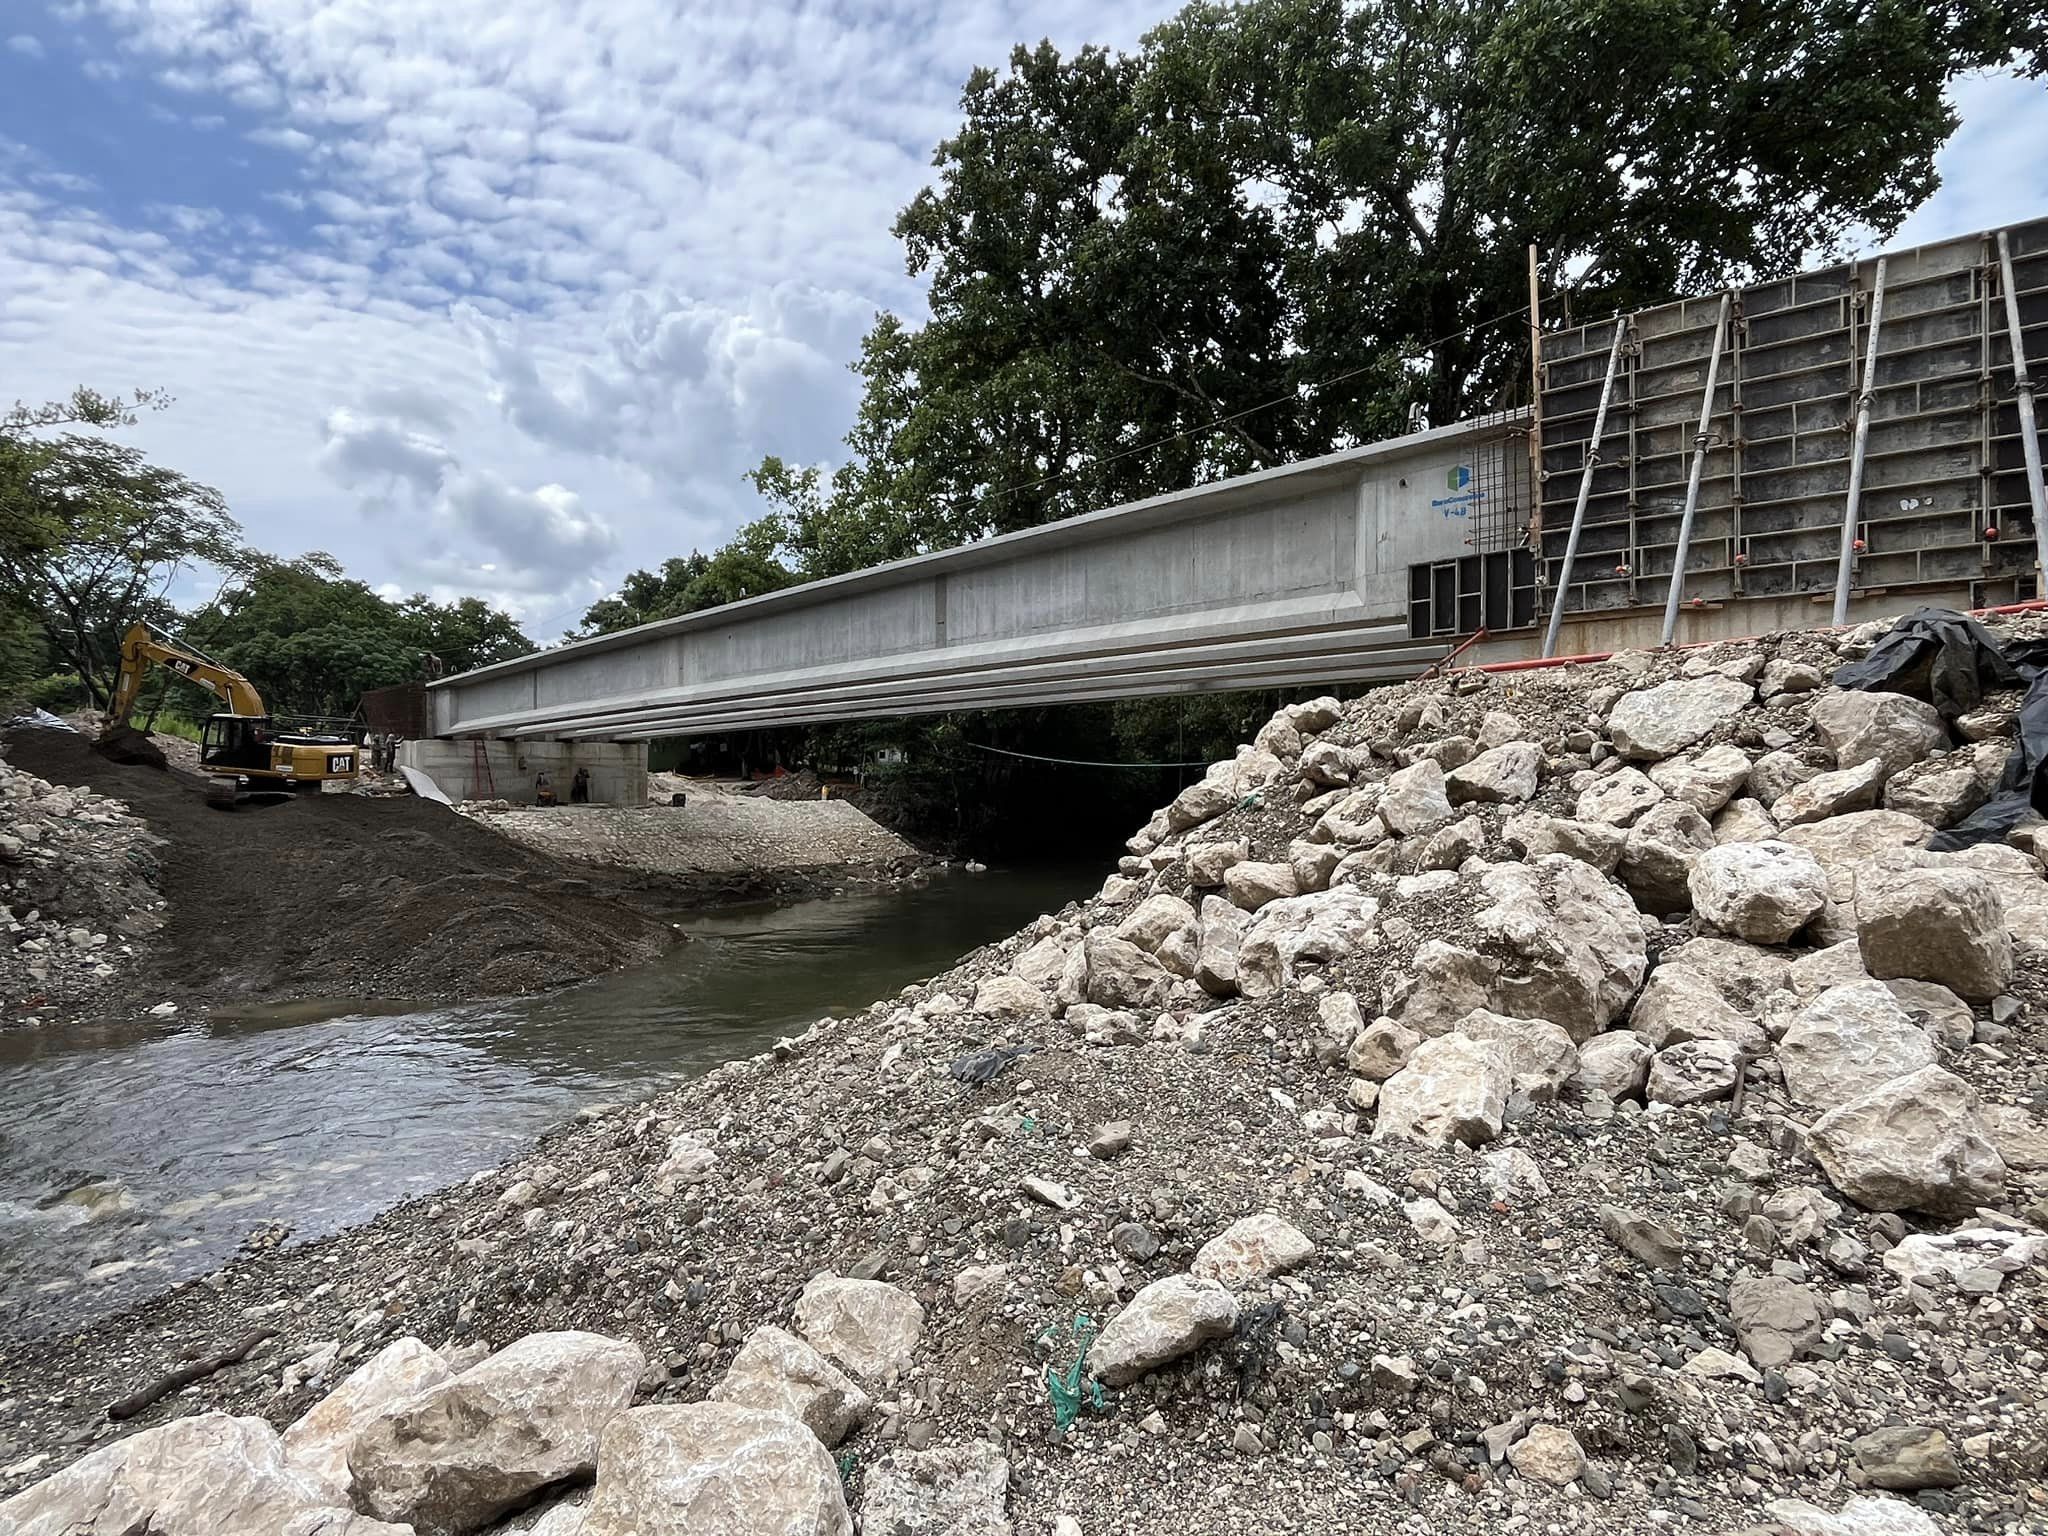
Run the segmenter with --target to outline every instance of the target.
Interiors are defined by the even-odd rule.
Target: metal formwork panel
[[[1966,583],[1988,599],[2036,596],[2038,557],[2018,422],[2012,353],[1994,230],[1889,256],[1873,377],[1861,378],[1869,334],[1874,258],[1738,288],[1711,410],[1708,446],[1682,590],[1687,605],[1833,590],[1850,479],[1852,434],[1859,397],[1869,393],[1869,421],[1851,581],[1856,592]],[[1668,590],[1720,297],[1713,293],[1545,336],[1543,346],[1540,583],[1557,582],[1604,364],[1617,322],[1631,328],[1566,597],[1567,612],[1659,605]],[[2008,229],[2026,355],[2037,378],[2048,369],[2048,219]]]

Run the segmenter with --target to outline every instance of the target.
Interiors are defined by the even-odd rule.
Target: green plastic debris
[[[1071,1367],[1063,1373],[1049,1363],[1045,1369],[1045,1380],[1057,1430],[1063,1432],[1071,1427],[1085,1407],[1097,1413],[1106,1411],[1107,1403],[1100,1383],[1084,1377],[1086,1354],[1098,1331],[1090,1317],[1083,1313],[1076,1315],[1070,1327],[1075,1355]],[[1039,1343],[1052,1345],[1059,1331],[1056,1325],[1040,1336]]]

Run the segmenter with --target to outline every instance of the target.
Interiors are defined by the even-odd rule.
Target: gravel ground
[[[888,1449],[992,1439],[1011,1466],[1008,1518],[1024,1536],[1049,1536],[1061,1516],[1104,1533],[1803,1530],[1772,1502],[1796,1497],[1830,1509],[1886,1480],[1940,1531],[2033,1532],[2048,1526],[2048,1275],[2039,1261],[1913,1284],[1888,1260],[1908,1237],[1965,1228],[2038,1238],[2048,1217],[2048,970],[2025,938],[2007,988],[1938,1032],[1940,1065],[1970,1084],[2004,1159],[2000,1194],[1941,1216],[1860,1208],[1816,1165],[1811,1107],[1793,1100],[1772,1050],[1753,1052],[1721,1096],[1686,1105],[1566,1083],[1557,1099],[1517,1090],[1492,1135],[1438,1146],[1372,1132],[1373,1086],[1353,1074],[1325,1004],[1348,992],[1366,1017],[1413,1002],[1412,973],[1428,940],[1479,943],[1487,871],[1515,861],[1507,823],[1533,810],[1562,816],[1614,768],[1604,726],[1613,700],[1710,661],[1837,664],[1831,638],[1798,634],[1753,646],[1533,674],[1469,675],[1382,691],[1348,706],[1315,740],[1359,749],[1356,783],[1375,783],[1504,712],[1543,753],[1530,800],[1474,807],[1476,845],[1457,867],[1418,876],[1425,836],[1384,839],[1385,864],[1347,873],[1380,902],[1370,940],[1294,971],[1269,994],[1218,998],[1178,981],[1162,1006],[1119,1016],[1037,980],[1041,1006],[998,1007],[1000,993],[1042,954],[1125,924],[1144,899],[1190,893],[1189,845],[1244,838],[1253,859],[1284,860],[1328,801],[1285,752],[1268,780],[1201,825],[1146,838],[1101,894],[969,956],[942,976],[647,1102],[588,1112],[515,1162],[334,1238],[249,1259],[78,1333],[0,1345],[0,1497],[115,1435],[208,1407],[292,1422],[331,1382],[279,1390],[285,1366],[338,1339],[341,1371],[397,1338],[500,1345],[540,1329],[584,1328],[636,1341],[650,1360],[639,1402],[703,1399],[753,1328],[788,1324],[803,1284],[826,1269],[894,1282],[926,1308],[912,1365],[869,1383],[878,1411],[845,1445],[850,1494]],[[1091,1331],[1237,1219],[1276,1211],[1314,1244],[1306,1261],[1240,1292],[1235,1330],[1144,1375],[1060,1428],[1045,1378],[1074,1364]],[[263,1350],[116,1429],[102,1415],[115,1396],[260,1324],[279,1333]],[[1721,743],[1828,761],[1801,695],[1733,709],[1686,752]],[[1814,1305],[1819,1326],[1782,1360],[1737,1328],[1732,1290],[1763,1277],[1786,1282]],[[1862,1436],[1886,1426],[1944,1432],[1953,1473],[1900,1481]],[[1586,1464],[1556,1487],[1507,1456],[1537,1424],[1568,1429]],[[1670,960],[1705,924],[1685,910],[1637,920],[1646,957]],[[1758,1009],[1792,961],[1820,948],[1809,934],[1750,952]],[[716,1160],[681,1173],[668,1162],[678,1133],[696,1133]],[[1030,1047],[977,1085],[970,1055],[994,1043]]]

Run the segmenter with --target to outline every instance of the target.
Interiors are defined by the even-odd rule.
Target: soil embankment
[[[551,988],[655,957],[672,939],[666,926],[619,905],[552,859],[525,850],[437,804],[326,793],[228,813],[210,808],[195,775],[108,762],[78,734],[22,729],[9,736],[6,754],[17,767],[58,785],[82,786],[123,801],[156,839],[157,885],[167,903],[162,928],[117,995],[94,1000],[100,1013],[135,1012],[159,1002],[222,1003],[321,997],[432,1001],[511,995]]]
[[[1927,846],[1996,793],[2022,699],[2010,684],[1960,704],[1826,685],[1879,631],[1796,636],[1516,677],[1472,675],[1292,708],[1158,815],[1102,890],[921,985],[641,1104],[589,1113],[526,1157],[334,1239],[245,1261],[78,1334],[0,1351],[18,1486],[111,1436],[102,1405],[262,1324],[275,1341],[131,1422],[144,1427],[216,1406],[288,1424],[353,1368],[410,1337],[463,1359],[543,1330],[590,1329],[637,1345],[620,1404],[700,1404],[714,1391],[832,1389],[830,1420],[703,1416],[749,1446],[728,1457],[642,1409],[597,1463],[597,1501],[627,1502],[636,1472],[709,1480],[739,1507],[793,1497],[785,1469],[833,1443],[868,1531],[891,1530],[889,1487],[965,1513],[934,1528],[1085,1536],[1680,1528],[1793,1536],[2035,1531],[2048,1513],[2048,1412],[2038,1391],[2048,1271],[2048,893],[2035,826],[1955,851]],[[415,1400],[401,1394],[351,1441],[349,1464],[373,1472]],[[774,1528],[850,1529],[829,1464],[815,1523]],[[859,1390],[770,1330],[794,1329],[860,1379]],[[512,1441],[470,1429],[451,1457]],[[484,1416],[535,1411],[501,1392]]]

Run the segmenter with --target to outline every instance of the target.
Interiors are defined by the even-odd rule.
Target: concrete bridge
[[[1132,504],[569,645],[436,682],[429,693],[435,742],[412,743],[407,760],[443,779],[480,762],[467,737],[520,744],[521,766],[587,764],[604,792],[612,755],[576,748],[747,728],[987,707],[1026,706],[1185,692],[1409,677],[1448,652],[1460,590],[1478,593],[1477,532],[1498,543],[1496,600],[1507,603],[1526,503],[1527,442],[1519,416],[1420,433]],[[1447,611],[1433,616],[1428,589],[1416,624],[1414,572],[1447,565],[1454,574],[1440,594]]]
[[[2048,374],[2048,220],[2041,220],[1544,333],[1538,410],[1463,423],[1213,484],[567,646],[432,684],[430,739],[408,743],[405,760],[467,794],[515,794],[537,774],[590,766],[598,798],[642,799],[646,740],[774,725],[1203,691],[1405,678],[1484,628],[1473,662],[1533,654],[1539,608],[1559,592],[1560,654],[1748,634],[1827,623],[1833,603],[1858,620],[1932,603],[1964,608],[2041,594],[2040,524],[2048,515],[2036,382]]]

